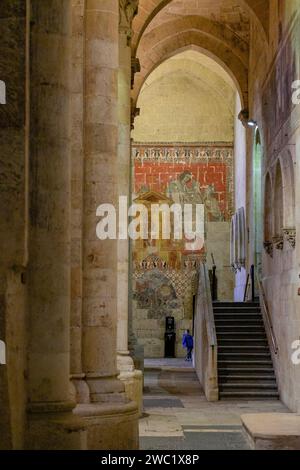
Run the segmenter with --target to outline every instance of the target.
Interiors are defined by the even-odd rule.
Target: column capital
[[[119,32],[125,34],[127,38],[128,45],[130,45],[132,34],[132,22],[134,17],[138,11],[138,6],[139,0],[119,0]]]
[[[131,89],[133,89],[134,83],[134,78],[136,73],[140,72],[141,69],[140,64],[139,58],[132,56],[131,59]]]
[[[135,129],[134,128],[134,123],[135,117],[139,116],[140,114],[140,108],[137,108],[133,102],[132,98],[131,100],[131,130]]]

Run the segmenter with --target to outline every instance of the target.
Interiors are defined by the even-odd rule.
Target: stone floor
[[[243,432],[240,416],[246,413],[257,413],[288,412],[287,408],[279,401],[258,401],[254,402],[242,401],[229,401],[210,403],[206,400],[194,370],[190,364],[181,359],[153,359],[145,361],[144,417],[140,420],[140,448],[147,450],[242,450],[249,449],[248,443]]]

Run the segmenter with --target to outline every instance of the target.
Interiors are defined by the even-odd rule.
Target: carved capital
[[[140,115],[140,108],[138,108],[133,104],[133,100],[131,100],[131,130],[135,129],[134,128],[134,123],[135,117],[136,117]]]
[[[290,245],[293,249],[296,247],[296,229],[294,228],[285,228],[287,229],[283,229],[284,237],[285,239]]]
[[[274,247],[278,250],[283,250],[284,244],[284,239],[283,235],[281,236],[279,236],[273,237],[273,241]]]
[[[241,110],[238,116],[238,119],[242,122],[243,126],[247,128],[248,126],[249,115],[249,111],[248,109],[244,109],[242,110]]]
[[[265,241],[263,245],[264,245],[264,248],[267,254],[272,258],[273,258],[273,248],[274,246],[272,242],[270,241]]]
[[[134,17],[138,11],[138,6],[139,0],[119,0],[119,32],[126,34],[127,38],[128,45],[130,45],[132,34],[132,22]]]
[[[141,68],[140,66],[140,62],[138,58],[136,57],[131,57],[131,88],[133,88],[134,84],[134,77],[136,73],[140,72]]]

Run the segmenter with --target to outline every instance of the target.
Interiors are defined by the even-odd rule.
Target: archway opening
[[[167,316],[172,318],[176,337],[173,356],[183,358],[186,352],[182,347],[181,339],[185,330],[193,331],[197,268],[205,258],[212,276],[213,265],[217,266],[217,300],[232,301],[234,297],[234,276],[230,268],[230,221],[235,210],[234,189],[234,149],[236,104],[239,92],[236,85],[227,72],[213,59],[195,49],[191,48],[180,52],[161,63],[147,78],[139,95],[137,106],[140,110],[132,132],[133,200],[149,203],[154,202],[170,204],[202,203],[205,208],[206,235],[205,248],[187,249],[185,241],[164,240],[140,241],[133,244],[133,330],[143,348],[145,358],[162,358],[166,355],[165,338]]]

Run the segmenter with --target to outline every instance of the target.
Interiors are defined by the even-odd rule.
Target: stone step
[[[241,308],[223,307],[214,307],[213,311],[214,311],[215,314],[226,313],[231,313],[237,315],[241,314],[254,313],[261,314],[261,310],[260,307],[249,307]]]
[[[266,390],[277,391],[277,386],[276,382],[274,383],[264,382],[259,382],[255,383],[251,382],[227,382],[219,385],[219,389],[221,392],[225,391],[232,392],[236,392],[240,390],[256,390],[254,391]]]
[[[235,368],[241,369],[240,368],[246,369],[244,368],[254,368],[259,369],[264,368],[270,366],[273,368],[273,363],[271,359],[260,359],[256,360],[240,359],[241,360],[236,359],[234,360],[219,360],[218,363],[219,367],[222,371],[225,367],[227,370]]]
[[[237,353],[231,352],[218,352],[218,357],[220,361],[225,361],[230,362],[236,360],[250,361],[261,360],[271,360],[271,356],[270,352],[262,352],[264,353],[257,352],[253,353],[249,352],[242,352],[244,353],[238,352]]]
[[[213,302],[213,308],[218,307],[232,307],[236,308],[241,307],[260,307],[260,305],[259,301],[256,301],[252,302]]]
[[[267,375],[259,374],[257,370],[252,374],[254,375],[244,374],[246,375],[219,374],[218,376],[220,383],[221,384],[225,384],[229,383],[232,384],[243,382],[252,383],[253,381],[256,383],[275,383],[276,385],[276,378],[274,373],[271,375]]]
[[[219,377],[235,377],[237,376],[241,377],[262,376],[266,377],[275,378],[274,368],[272,367],[263,367],[265,366],[259,367],[255,367],[249,366],[251,367],[219,367],[218,369],[218,373]]]
[[[250,320],[262,321],[263,323],[263,318],[261,314],[255,313],[248,313],[235,315],[234,313],[228,313],[230,312],[226,313],[219,313],[215,314],[215,321],[217,321],[222,320],[227,321],[231,320],[231,322]]]
[[[233,323],[237,321],[245,321],[247,320],[264,322],[263,317],[261,314],[255,313],[251,313],[239,314],[237,315],[233,313],[219,313],[214,315],[215,322],[216,322],[221,320],[226,321]]]
[[[244,429],[251,444],[251,448],[255,450],[300,450],[300,418],[299,414],[287,413],[258,413],[256,414],[250,414],[242,415],[241,418]]]
[[[252,353],[256,354],[257,352],[262,353],[269,353],[269,349],[267,345],[239,344],[235,344],[231,343],[230,345],[224,345],[218,344],[218,352],[221,353],[225,353],[229,352],[236,353],[240,352],[241,353]]]
[[[223,391],[219,393],[220,398],[223,399],[239,399],[258,400],[262,399],[269,400],[274,399],[279,400],[279,392],[275,391],[251,390],[253,391]]]
[[[241,347],[268,347],[268,343],[267,338],[264,337],[260,338],[224,338],[223,336],[220,338],[218,338],[218,347],[229,347],[231,346],[236,347],[240,346]]]
[[[237,332],[225,331],[219,333],[220,339],[225,341],[238,340],[250,340],[248,341],[257,340],[266,340],[267,342],[267,337],[265,332],[264,331],[260,333],[256,331]]]
[[[218,336],[219,334],[221,335],[227,332],[228,333],[251,333],[253,334],[257,333],[262,334],[262,332],[265,336],[265,330],[263,325],[261,324],[241,324],[238,325],[234,324],[221,324],[216,322],[216,329]]]

